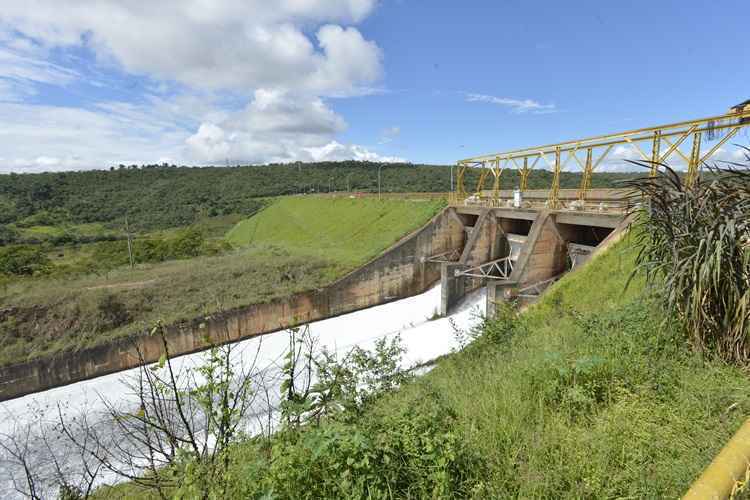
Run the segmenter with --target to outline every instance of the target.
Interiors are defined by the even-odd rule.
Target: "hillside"
[[[0,289],[0,363],[9,363],[98,344],[137,331],[145,331],[158,320],[170,323],[225,309],[263,302],[325,285],[375,256],[402,237],[426,223],[442,206],[441,201],[409,201],[304,197],[285,197],[269,201],[269,206],[257,215],[241,222],[228,232],[229,245],[221,232],[229,229],[234,218],[209,219],[187,229],[164,231],[134,238],[133,249],[137,265],[129,269],[126,241],[102,242],[53,250],[50,260],[32,276],[13,276]],[[12,260],[13,254],[6,254],[5,261]]]
[[[377,192],[379,170],[382,192],[446,192],[450,190],[451,170],[448,166],[433,165],[387,164],[348,161],[339,162],[227,167],[123,166],[107,171],[94,171],[0,175],[0,244],[24,239],[23,230],[19,235],[16,229],[32,226],[72,226],[89,223],[105,223],[122,231],[126,214],[132,228],[141,231],[188,225],[202,218],[233,214],[253,214],[260,206],[259,197],[316,192],[343,191]],[[608,187],[633,174],[594,173],[593,187]],[[548,188],[552,178],[551,171],[535,170],[529,178],[529,188]],[[581,173],[564,172],[561,178],[562,188],[578,188]],[[502,185],[511,188],[518,184],[517,171],[509,169],[503,172]],[[477,171],[471,169],[466,176],[466,189],[473,189],[478,179]]]
[[[276,248],[291,254],[335,261],[342,270],[349,270],[375,256],[399,239],[423,224],[445,206],[443,201],[380,200],[371,198],[353,199],[347,197],[325,198],[311,196],[282,197],[256,215],[237,224],[227,235],[227,240],[237,247],[250,245],[259,248]]]
[[[512,315],[487,324],[477,346],[442,362],[433,373],[386,404],[403,406],[436,391],[456,415],[456,430],[483,466],[479,478],[493,498],[675,498],[681,495],[750,413],[750,381],[741,368],[692,352],[682,332],[645,289],[641,276],[625,287],[634,267],[635,250],[628,238],[550,288],[542,300],[514,322]]]

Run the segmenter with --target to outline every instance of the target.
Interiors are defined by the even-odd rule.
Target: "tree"
[[[141,368],[135,376],[125,382],[138,402],[137,408],[104,399],[104,417],[97,421],[84,414],[72,420],[59,409],[59,425],[68,440],[102,468],[122,478],[153,491],[163,499],[179,493],[198,498],[223,498],[229,482],[230,445],[239,438],[248,411],[255,401],[255,380],[259,380],[254,361],[248,366],[243,366],[233,354],[235,348],[232,344],[214,345],[203,355],[203,363],[193,369],[181,366],[172,359],[165,329],[160,323],[152,331],[161,341],[162,355],[158,363],[148,366],[140,349]],[[101,422],[111,422],[114,426],[102,426]]]
[[[39,246],[21,245],[0,248],[0,274],[15,275],[31,275],[42,272],[48,269],[49,263],[49,259]]]

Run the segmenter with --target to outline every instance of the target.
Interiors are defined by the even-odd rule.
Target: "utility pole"
[[[378,199],[380,200],[382,199],[381,192],[381,173],[382,165],[381,163],[378,167]]]
[[[454,185],[453,178],[453,167],[454,167],[451,163],[450,168],[450,192],[454,192],[454,188],[453,183]]]
[[[125,219],[125,227],[127,239],[127,245],[130,267],[132,270],[134,267],[134,262],[132,250],[132,236],[129,227],[128,218],[126,214]]]

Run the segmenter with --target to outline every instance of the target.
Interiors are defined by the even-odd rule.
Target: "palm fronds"
[[[703,177],[688,186],[680,175],[668,166],[662,165],[657,176],[634,179],[626,183],[643,203],[636,213],[636,238],[640,248],[637,260],[649,283],[659,289],[667,307],[683,322],[694,346],[700,349],[715,351],[727,360],[744,363],[750,361],[750,234],[750,154],[746,154],[746,163],[727,164],[723,168],[707,166]]]

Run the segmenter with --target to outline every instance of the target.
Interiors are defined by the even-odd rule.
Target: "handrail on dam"
[[[585,202],[591,189],[592,172],[608,158],[617,145],[631,148],[641,161],[651,163],[651,175],[655,175],[659,166],[676,153],[687,165],[686,182],[691,183],[697,178],[701,166],[743,127],[750,125],[750,107],[735,108],[729,113],[698,119],[563,142],[467,158],[457,162],[456,185],[451,197],[452,202],[457,203],[469,196],[481,196],[488,178],[492,177],[491,200],[500,200],[501,177],[503,170],[512,165],[518,170],[520,177],[519,191],[526,191],[528,177],[539,161],[543,161],[553,173],[552,182],[547,195],[547,208],[558,209],[561,204],[560,174],[572,160],[581,167],[583,174],[577,197],[581,203]],[[477,168],[481,170],[478,182],[473,192],[466,192],[465,181],[466,171],[470,168]],[[717,141],[706,153],[700,151],[704,139]],[[690,144],[689,154],[684,152],[679,147]],[[585,153],[585,158],[580,158],[579,153]]]

